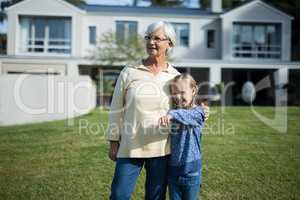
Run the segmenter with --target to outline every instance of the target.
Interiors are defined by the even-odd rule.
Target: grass
[[[73,200],[84,199],[108,199],[114,167],[114,163],[108,159],[107,154],[108,146],[103,137],[107,122],[107,112],[96,109],[94,111],[84,116],[74,119],[74,125],[68,125],[68,120],[0,128],[0,199],[22,199],[26,200],[33,199],[69,199]],[[221,109],[215,106],[204,131],[202,146],[203,150],[203,183],[201,200],[266,199],[285,199],[289,200],[300,199],[300,122],[300,107],[292,107],[288,108],[288,133],[280,133],[264,124],[254,116],[249,107],[229,107],[221,114]],[[144,183],[144,171],[138,180],[133,198],[137,200],[143,199]],[[272,117],[275,111],[270,107],[257,107],[254,109],[265,116]]]

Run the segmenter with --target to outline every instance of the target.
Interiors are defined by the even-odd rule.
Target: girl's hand
[[[204,112],[204,118],[205,116],[204,120],[207,121],[209,117],[209,106],[208,106],[203,103],[201,103],[202,108],[203,106]]]
[[[169,115],[168,115],[161,117],[159,120],[159,125],[162,126],[168,126],[170,124],[171,116]]]

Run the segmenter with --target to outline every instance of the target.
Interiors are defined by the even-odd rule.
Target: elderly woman
[[[170,146],[168,136],[168,130],[161,130],[158,124],[159,118],[167,113],[171,105],[170,101],[168,85],[169,81],[180,73],[167,61],[167,55],[171,48],[174,47],[176,35],[172,25],[165,22],[158,22],[150,25],[147,29],[145,39],[147,52],[149,56],[145,59],[140,61],[134,65],[127,65],[121,72],[118,78],[112,100],[111,108],[109,116],[109,126],[107,135],[107,139],[110,143],[109,156],[111,160],[116,161],[116,165],[111,188],[111,194],[110,199],[115,200],[129,200],[134,189],[135,184],[142,168],[145,167],[146,172],[145,195],[145,199],[152,200],[158,200],[165,199],[166,188],[167,184],[167,162],[170,151]]]

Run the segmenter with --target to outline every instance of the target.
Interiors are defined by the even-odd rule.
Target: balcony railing
[[[70,54],[71,52],[71,41],[70,39],[58,38],[54,39],[40,38],[36,38],[32,39],[27,39],[26,46],[22,48],[27,52],[47,53],[53,53],[66,54]]]
[[[272,45],[254,44],[237,44],[233,45],[233,56],[235,57],[254,58],[265,58],[276,59],[280,59],[281,55],[281,45]]]

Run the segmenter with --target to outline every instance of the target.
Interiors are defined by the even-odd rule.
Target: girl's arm
[[[199,106],[195,107],[197,108],[189,109],[178,109],[170,110],[168,114],[169,115],[171,116],[171,119],[173,119],[180,123],[184,124],[185,125],[191,125],[196,126],[201,125],[204,123],[205,119],[205,117],[203,109]]]

